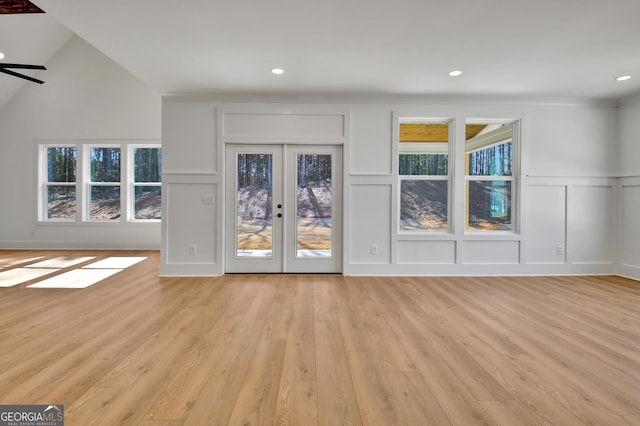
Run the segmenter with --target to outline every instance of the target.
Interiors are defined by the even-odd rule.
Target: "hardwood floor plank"
[[[314,313],[313,304],[305,303],[294,303],[291,319],[291,327],[288,334],[282,373],[282,381],[315,381],[316,377],[316,355],[315,340]]]
[[[622,420],[626,422],[629,426],[635,426],[640,425],[640,415],[631,415],[627,416],[621,416]]]
[[[283,339],[287,339],[291,325],[292,307],[292,300],[276,300],[271,306],[264,320],[263,338]]]
[[[361,416],[348,364],[347,357],[341,337],[339,325],[334,321],[315,321],[317,390],[318,396],[318,424],[323,425],[358,425],[362,423]]]
[[[510,367],[522,377],[526,377],[529,385],[538,391],[531,393],[524,389],[519,395],[525,395],[523,399],[540,401],[535,404],[537,408],[536,412],[540,417],[553,420],[551,424],[565,424],[571,420],[579,419],[586,425],[622,425],[620,418],[607,408],[595,394],[599,393],[585,387],[580,383],[575,383],[556,373],[553,368],[543,364],[529,355],[520,355],[508,360],[505,366]],[[570,413],[574,418],[563,418],[558,415],[566,417],[565,413]],[[551,400],[541,399],[546,394]],[[562,411],[557,410],[562,407]]]
[[[252,303],[247,310],[243,313],[244,317],[236,332],[232,334],[232,338],[221,358],[221,362],[226,363],[243,363],[248,364],[253,356],[257,345],[261,335],[263,323],[262,320],[267,314],[273,302],[271,298],[264,297],[264,294],[254,294],[254,298]]]
[[[436,353],[434,349],[425,341],[402,341],[403,346],[417,368],[424,381],[428,383],[434,396],[453,424],[495,425],[495,423],[489,415],[474,398],[441,358]]]
[[[534,417],[521,401],[517,400],[485,401],[481,401],[481,405],[498,424],[505,425],[537,426],[545,424],[551,426],[553,423],[544,422],[540,417]]]
[[[483,367],[488,372],[517,400],[522,402],[522,406],[527,408],[531,416],[539,419],[540,424],[572,424],[579,423],[579,419],[591,416],[595,420],[602,421],[593,424],[617,424],[611,413],[603,407],[591,407],[595,404],[584,396],[576,393],[565,385],[566,383],[561,380],[557,382],[544,380],[539,377],[530,369],[522,368],[515,360],[532,360],[530,355],[521,355],[511,356],[498,353],[492,345],[484,341],[464,324],[452,319],[452,325],[457,331],[456,338]]]
[[[399,410],[392,395],[389,383],[379,362],[374,352],[347,352],[347,356],[357,398],[362,418],[363,424],[368,425],[393,425],[399,423]]]
[[[401,345],[399,340],[396,335],[386,322],[383,315],[377,310],[374,302],[370,301],[365,301],[358,304],[364,312],[363,323],[370,342],[372,349],[376,352],[382,366],[387,371],[416,371],[415,367]]]
[[[278,394],[278,399],[274,424],[281,426],[296,426],[300,425],[311,426],[318,425],[318,415],[316,385],[315,381],[281,381],[280,388]]]
[[[458,343],[449,329],[435,322],[427,324],[415,321],[415,325],[420,331],[423,337],[429,344],[439,355],[442,360],[448,365],[450,370],[456,375],[476,400],[507,400],[514,397],[471,356],[464,346]]]
[[[213,369],[207,377],[205,384],[195,401],[188,411],[184,423],[185,426],[192,426],[208,425],[223,426],[228,425],[239,393],[243,385],[248,369],[248,364],[236,363],[218,363]]]
[[[347,352],[354,351],[372,351],[373,347],[366,331],[363,320],[363,311],[354,303],[349,303],[345,300],[340,302],[340,306],[337,315],[341,334],[344,345]]]
[[[340,283],[334,279],[330,278],[331,279],[321,280],[317,279],[313,280],[314,298],[314,304],[315,320],[328,321],[337,321],[338,300],[336,293]]]
[[[161,393],[145,416],[147,420],[163,419],[167,420],[185,419],[191,408],[199,398],[205,385],[210,378],[211,371],[214,371],[233,334],[234,334],[243,318],[239,316],[222,318],[215,327],[216,331],[213,338],[209,335],[198,347],[193,356],[188,358],[173,378],[163,388]]]
[[[386,374],[390,387],[390,391],[398,407],[399,420],[399,424],[412,425],[425,425],[444,426],[453,424],[442,409],[425,380],[416,372],[387,372]]]
[[[93,387],[79,398],[72,403],[65,402],[65,423],[69,425],[88,425],[86,426],[108,424],[103,422],[109,419],[113,420],[112,413],[118,410],[118,406],[126,397],[120,388]],[[122,420],[118,418],[114,421]]]
[[[249,366],[243,385],[239,393],[229,423],[230,425],[271,425],[275,418],[278,392],[280,388],[280,381],[286,341],[282,339],[266,339],[261,339],[256,349],[255,355]]]

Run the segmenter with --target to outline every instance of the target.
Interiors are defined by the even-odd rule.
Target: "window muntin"
[[[467,138],[465,142],[466,208],[466,230],[471,231],[514,231],[512,213],[514,161],[513,150],[513,123],[473,123],[466,126],[472,126],[478,130],[475,134],[467,129]]]
[[[45,146],[46,159],[45,162],[46,176],[46,180],[44,185],[45,205],[46,206],[44,214],[46,219],[53,220],[71,221],[76,220],[77,214],[76,178],[77,162],[77,148],[73,146]]]
[[[133,220],[160,220],[161,216],[161,191],[162,169],[162,156],[160,147],[133,147],[133,190],[132,192]]]
[[[449,232],[449,193],[450,181],[449,158],[450,122],[430,122],[401,122],[399,127],[399,146],[398,169],[400,188],[400,217],[399,230],[405,232]]]

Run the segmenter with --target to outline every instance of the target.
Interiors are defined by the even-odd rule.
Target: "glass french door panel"
[[[273,155],[266,153],[237,153],[237,162],[236,221],[236,257],[250,257],[273,258],[273,216],[272,207],[273,185]]]
[[[333,231],[332,220],[333,209],[332,176],[332,154],[313,154],[303,153],[296,156],[297,171],[296,188],[296,257],[332,257],[332,235]]]

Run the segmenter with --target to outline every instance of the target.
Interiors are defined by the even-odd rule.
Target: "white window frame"
[[[464,231],[466,235],[512,235],[519,234],[519,216],[518,205],[519,189],[518,184],[520,173],[520,119],[474,119],[466,119],[465,124],[488,124],[503,125],[512,124],[511,132],[502,133],[498,132],[484,138],[480,137],[472,146],[470,151],[467,151],[465,142],[465,150],[463,155],[467,156],[467,152],[475,152],[508,143],[509,138],[512,144],[512,172],[510,176],[479,176],[469,175],[467,169],[464,170],[465,190],[464,195],[465,201],[464,205],[465,215]],[[511,230],[486,230],[468,229],[469,203],[468,189],[470,181],[498,181],[511,182]]]
[[[143,148],[151,149],[155,148],[162,149],[161,144],[130,144],[128,147],[128,157],[132,160],[127,162],[128,174],[130,178],[128,182],[128,195],[127,212],[126,210],[127,217],[130,222],[160,222],[162,219],[137,219],[135,216],[135,188],[141,186],[150,187],[150,186],[162,188],[162,182],[135,182],[135,149]]]
[[[81,179],[79,175],[81,171],[80,166],[81,162],[80,155],[80,150],[77,144],[61,143],[47,143],[40,145],[38,159],[39,163],[38,190],[38,212],[37,216],[39,221],[66,223],[73,223],[78,220],[79,212],[78,206],[81,204],[81,191],[79,187],[79,183]],[[75,182],[49,182],[48,177],[48,148],[76,148],[76,177]],[[48,190],[49,186],[71,186],[75,187],[76,193],[76,219],[52,218],[48,218]]]
[[[404,118],[400,117],[398,120],[397,129],[398,133],[401,124],[409,123],[430,124],[448,124],[448,143],[434,143],[400,142],[398,137],[397,150],[397,154],[395,160],[396,164],[399,164],[400,155],[413,153],[418,154],[447,154],[447,175],[400,175],[399,165],[397,166],[398,186],[397,221],[396,229],[399,235],[444,235],[453,233],[452,219],[453,217],[453,189],[454,163],[452,160],[454,157],[454,145],[455,119],[451,118]],[[402,181],[414,181],[418,180],[427,181],[447,181],[447,226],[446,230],[432,230],[428,229],[418,230],[405,230],[401,229],[401,211]]]
[[[82,207],[83,213],[82,215],[85,222],[120,222],[124,220],[126,207],[125,202],[126,198],[125,189],[126,185],[123,185],[123,175],[126,174],[126,164],[128,164],[128,159],[126,156],[126,151],[121,144],[97,143],[98,144],[91,143],[83,146],[83,159],[86,167],[83,167],[83,192],[85,201]],[[95,148],[111,148],[120,150],[120,180],[117,182],[95,182],[91,181],[91,150]],[[116,219],[95,219],[91,218],[91,189],[94,187],[120,187],[120,216]]]
[[[149,224],[159,222],[163,219],[134,219],[134,193],[134,148],[162,148],[160,143],[156,141],[143,142],[139,141],[67,141],[41,140],[36,142],[37,148],[38,173],[37,206],[37,219],[39,224],[80,225],[92,224],[99,225],[112,225],[126,223]],[[119,148],[121,157],[120,182],[90,182],[90,156],[91,148]],[[76,183],[48,182],[47,157],[48,149],[56,147],[69,147],[76,148]],[[116,219],[90,219],[90,191],[92,186],[120,186],[120,217]],[[48,186],[76,186],[76,219],[64,219],[48,218],[47,190]],[[162,186],[161,182],[139,183],[144,186]]]

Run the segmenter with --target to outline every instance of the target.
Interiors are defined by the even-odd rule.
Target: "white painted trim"
[[[116,243],[112,242],[92,241],[65,241],[58,240],[54,241],[4,241],[0,242],[0,249],[42,250],[160,250],[160,244],[142,244],[138,241],[119,241]]]
[[[278,103],[329,104],[333,103],[342,104],[410,104],[433,105],[479,105],[536,106],[566,106],[589,107],[616,107],[620,102],[615,99],[605,99],[569,97],[528,97],[506,96],[474,96],[444,95],[405,95],[397,94],[393,95],[357,93],[328,93],[324,94],[304,93],[297,94],[277,93],[255,93],[251,94],[234,92],[200,93],[170,92],[159,93],[164,101],[181,101],[239,103]]]
[[[163,183],[193,183],[195,184],[200,183],[210,183],[214,184],[219,182],[220,176],[215,173],[175,173],[163,173]]]
[[[218,277],[223,275],[218,264],[212,263],[182,263],[178,264],[174,263],[161,263],[159,274],[160,277]]]
[[[635,280],[640,281],[640,266],[629,265],[625,264],[619,264],[616,271],[618,276]]]
[[[615,274],[613,264],[582,264],[578,265],[558,264],[490,264],[473,263],[439,264],[399,264],[395,265],[387,264],[358,263],[351,265],[350,275],[355,276],[548,276],[571,275],[610,275]]]
[[[443,143],[439,142],[428,142],[424,143],[416,142],[399,142],[399,154],[419,153],[432,154],[441,154],[445,153],[448,154],[449,150],[449,144],[446,142]]]
[[[485,134],[481,134],[473,138],[466,141],[466,153],[469,153],[489,148],[510,142],[512,142],[514,130],[513,127],[509,128],[501,127]],[[468,121],[467,124],[474,124]]]

